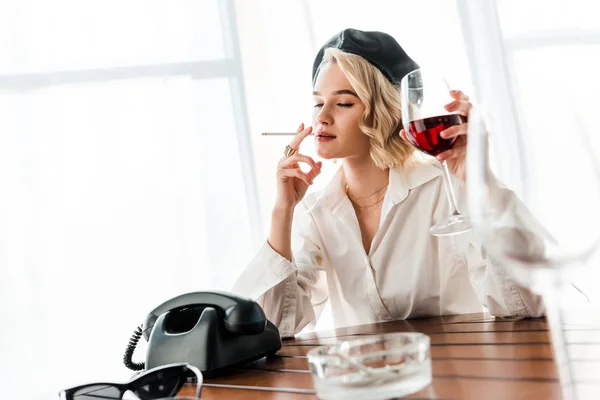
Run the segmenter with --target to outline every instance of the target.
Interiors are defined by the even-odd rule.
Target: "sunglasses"
[[[59,393],[60,400],[122,400],[125,393],[129,391],[135,395],[141,400],[158,400],[166,397],[175,396],[188,381],[188,378],[196,378],[189,383],[196,383],[196,392],[195,396],[199,400],[203,381],[202,373],[195,367],[187,363],[178,363],[176,364],[168,364],[151,369],[141,374],[136,376],[129,383],[94,383],[78,386],[64,390]]]

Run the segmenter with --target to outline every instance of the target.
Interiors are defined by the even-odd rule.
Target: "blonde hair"
[[[345,75],[361,101],[365,105],[365,110],[359,122],[359,129],[370,138],[370,155],[375,164],[380,168],[392,168],[403,164],[413,156],[415,148],[403,140],[399,134],[402,127],[400,90],[385,77],[382,72],[360,56],[344,52],[334,48],[327,48],[321,65],[335,61]]]

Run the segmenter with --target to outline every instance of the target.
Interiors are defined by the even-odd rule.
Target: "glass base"
[[[430,229],[430,233],[435,236],[446,236],[455,235],[467,232],[472,229],[472,225],[465,216],[461,215],[452,215],[448,220],[443,223],[434,225]]]

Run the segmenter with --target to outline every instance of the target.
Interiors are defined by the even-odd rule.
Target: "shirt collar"
[[[388,194],[392,204],[396,204],[402,201],[407,197],[410,190],[417,188],[441,175],[441,170],[431,162],[416,160],[411,160],[403,166],[390,169],[390,182]]]
[[[404,166],[400,166],[390,169],[389,174],[389,184],[385,201],[389,206],[397,204],[404,200],[408,195],[409,191],[418,187],[428,182],[441,175],[441,170],[431,162],[415,160],[407,162]],[[347,200],[346,191],[346,182],[342,166],[338,170],[330,181],[323,189],[313,207],[321,203],[332,211],[334,211]]]

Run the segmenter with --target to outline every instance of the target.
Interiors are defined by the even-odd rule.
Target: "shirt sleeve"
[[[512,273],[501,263],[492,261],[481,244],[476,239],[472,238],[466,244],[466,248],[464,252],[467,262],[470,277],[478,295],[479,300],[489,311],[493,316],[502,317],[517,316],[523,318],[544,316],[544,308],[541,296],[535,294],[528,289],[518,284],[513,277]]]
[[[319,233],[312,216],[302,201],[295,209],[292,230],[292,246],[293,256],[291,262],[272,249],[270,245],[266,242],[233,285],[232,292],[252,298],[260,304],[269,320],[278,327],[281,337],[290,337],[310,324],[315,324],[328,298],[326,276],[322,264],[322,247]]]
[[[486,250],[481,238],[477,237],[472,232],[462,237],[457,237],[466,259],[470,276],[478,294],[480,302],[487,307],[490,313],[498,317],[516,316],[521,317],[539,317],[544,315],[544,307],[541,296],[537,295],[527,288],[519,284],[514,278],[515,271],[511,271],[504,264],[494,260]],[[513,219],[506,226],[511,228],[494,230],[494,241],[503,242],[502,246],[516,250],[522,256],[529,256],[538,258],[544,251],[544,241],[545,231],[530,214],[524,205],[513,192],[497,182],[491,194],[494,209],[505,210],[502,214]]]

